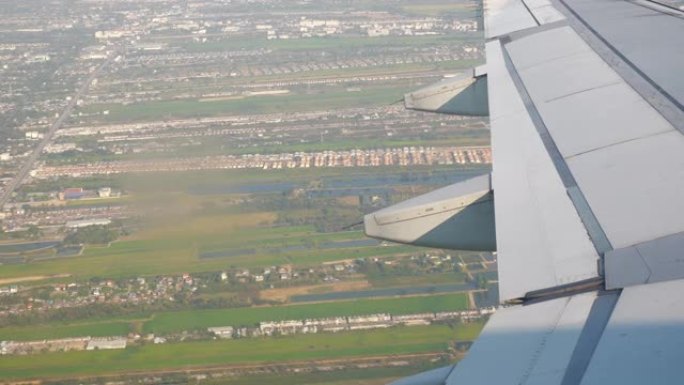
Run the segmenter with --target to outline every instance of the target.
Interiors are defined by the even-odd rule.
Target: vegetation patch
[[[51,378],[100,375],[111,373],[127,373],[174,368],[187,368],[248,363],[335,359],[349,357],[412,354],[447,351],[450,341],[470,341],[477,337],[482,327],[482,323],[461,324],[453,328],[446,325],[403,327],[380,330],[302,335],[274,338],[244,339],[224,341],[194,342],[129,347],[123,350],[52,353],[28,356],[7,356],[0,359],[0,371],[5,379]]]
[[[161,313],[157,314],[149,321],[144,324],[143,330],[150,333],[165,334],[189,330],[203,329],[216,326],[252,326],[261,321],[274,321],[294,319],[320,318],[372,314],[377,313],[406,314],[430,312],[466,310],[468,306],[467,296],[461,292],[456,294],[397,298],[371,299],[348,301],[341,301],[300,305],[279,306],[185,311]]]

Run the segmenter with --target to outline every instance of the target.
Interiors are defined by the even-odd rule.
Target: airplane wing
[[[406,108],[454,114],[490,116],[493,166],[491,174],[455,184],[368,215],[363,219],[368,236],[410,244],[460,250],[497,250],[500,300],[507,305],[493,315],[466,357],[460,363],[396,381],[395,385],[480,384],[668,384],[682,381],[684,356],[684,11],[649,0],[484,0],[487,65],[405,96]]]

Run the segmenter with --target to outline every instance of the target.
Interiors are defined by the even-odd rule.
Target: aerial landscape
[[[684,0],[6,0],[0,12],[0,385],[324,385],[530,385],[681,384],[684,337],[684,68]]]
[[[465,0],[300,0],[152,0],[130,1],[79,0],[57,1],[4,2],[0,24],[0,196],[0,384],[261,384],[276,380],[282,384],[383,384],[407,375],[457,362],[464,356],[498,303],[497,253],[419,248],[367,238],[360,223],[364,215],[395,203],[490,171],[492,162],[488,119],[405,110],[404,94],[484,63],[482,2]]]

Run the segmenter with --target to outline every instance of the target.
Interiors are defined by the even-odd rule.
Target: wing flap
[[[364,217],[365,233],[371,237],[421,246],[463,250],[494,251],[496,246],[493,205],[493,196],[490,185],[490,175],[483,175],[449,186],[434,191],[375,212]]]
[[[500,296],[502,301],[523,297],[528,292],[598,277],[597,261],[598,255],[556,169],[537,131],[534,123],[508,72],[500,43],[494,40],[486,44],[490,82],[490,108],[494,167],[492,177],[492,184],[497,198],[495,202],[497,242],[499,268]]]
[[[473,116],[488,116],[487,84],[486,70],[482,67],[478,67],[453,77],[447,78],[441,81],[405,95],[404,99],[405,107],[408,109],[449,114]]]

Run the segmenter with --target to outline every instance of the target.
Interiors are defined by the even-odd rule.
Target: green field
[[[196,242],[189,238],[173,240],[136,240],[115,242],[109,247],[89,247],[79,256],[20,264],[3,266],[0,275],[2,279],[41,275],[68,274],[79,280],[96,276],[113,278],[167,274],[192,273],[224,270],[234,266],[251,268],[287,264],[306,266],[332,261],[397,254],[404,254],[418,250],[409,246],[345,248],[326,250],[317,249],[288,253],[245,254],[231,257],[198,259]],[[230,236],[230,232],[223,235],[216,235],[212,238],[217,241],[222,237]],[[199,239],[209,240],[209,235]]]
[[[380,330],[302,335],[288,337],[232,340],[228,341],[190,342],[173,344],[130,347],[124,350],[56,353],[27,356],[7,356],[0,359],[0,371],[4,379],[50,378],[138,372],[171,368],[176,369],[246,363],[333,359],[338,358],[383,355],[407,354],[445,351],[450,340],[474,340],[482,328],[482,323],[461,324],[453,329],[447,326],[430,326],[400,327]]]
[[[166,39],[162,37],[157,40],[180,46],[190,52],[202,52],[247,49],[265,49],[289,51],[328,50],[345,50],[363,48],[409,47],[414,46],[420,47],[442,45],[450,45],[463,42],[479,42],[482,38],[482,34],[478,32],[472,33],[461,33],[448,35],[430,36],[398,36],[376,37],[317,37],[302,39],[277,39],[271,40],[261,37],[227,38],[200,43],[193,42],[184,38],[180,44],[174,42],[177,38],[173,37]],[[427,10],[434,11],[434,6],[430,8],[414,8],[414,10],[423,11]]]
[[[66,202],[66,207],[77,207],[102,206],[119,205],[123,205],[128,204],[132,202],[132,197],[128,196],[123,197],[103,198],[92,199],[70,200]]]
[[[285,226],[287,227],[264,228],[258,228],[246,230],[239,230],[235,236],[228,239],[215,240],[215,242],[203,244],[201,249],[203,252],[210,251],[215,251],[236,248],[244,248],[248,243],[253,245],[258,248],[268,249],[281,248],[291,246],[303,246],[308,245],[314,247],[318,244],[330,242],[366,239],[365,234],[361,231],[342,231],[331,233],[318,233],[310,226]]]
[[[395,287],[418,286],[448,284],[452,284],[465,282],[466,274],[459,272],[453,272],[449,273],[410,275],[371,276],[369,280],[373,287],[378,288],[389,288]]]
[[[324,184],[326,180],[338,180],[377,177],[377,185],[386,185],[385,176],[392,175],[413,176],[418,181],[424,176],[448,170],[453,174],[453,166],[432,168],[418,167],[413,168],[387,167],[380,176],[377,169],[280,170],[258,173],[243,170],[208,172],[173,173],[154,175],[131,175],[117,179],[97,180],[100,184],[118,186],[132,192],[130,203],[145,211],[149,205],[159,209],[161,216],[148,216],[144,227],[106,247],[87,246],[81,255],[3,266],[0,270],[0,280],[30,276],[51,276],[57,274],[69,274],[77,280],[87,279],[95,276],[116,278],[146,275],[190,273],[226,270],[231,267],[261,267],[286,264],[305,266],[340,260],[420,252],[420,249],[403,246],[380,246],[323,248],[318,246],[328,242],[365,238],[362,233],[345,231],[330,233],[318,233],[311,226],[275,227],[271,224],[282,214],[298,214],[291,210],[268,212],[231,210],[223,201],[233,199],[228,195],[190,195],[187,191],[194,187],[208,186],[220,189],[255,183],[263,184],[284,182],[307,188],[314,180]],[[199,258],[203,252],[226,251],[226,256],[217,258]],[[463,174],[476,174],[485,167],[462,167]],[[241,255],[232,251],[242,249],[254,249],[254,253]],[[291,246],[307,246],[303,249],[287,250]],[[62,183],[66,186],[75,181],[66,180]],[[340,224],[340,228],[354,221]]]
[[[238,114],[248,111],[253,114],[299,111],[310,111],[343,108],[351,108],[364,107],[375,105],[388,105],[402,98],[404,94],[413,88],[409,86],[394,87],[383,87],[365,88],[359,92],[342,91],[306,94],[270,95],[255,96],[229,100],[211,100],[203,101],[196,99],[152,101],[127,105],[113,104],[92,105],[84,108],[84,112],[89,113],[108,110],[109,114],[101,118],[109,122],[154,121],[154,120],[205,117]]]
[[[132,331],[134,325],[142,325],[142,333],[170,334],[185,330],[202,330],[214,326],[252,326],[261,321],[273,321],[289,319],[321,318],[325,317],[379,313],[405,314],[426,312],[462,310],[467,308],[467,296],[462,293],[453,294],[413,297],[374,299],[265,307],[236,308],[163,312],[152,314],[144,314],[118,319],[83,319],[71,324],[54,323],[47,325],[15,326],[0,328],[0,340],[33,340],[91,336],[110,336],[125,335]]]
[[[127,335],[131,330],[129,322],[121,321],[100,321],[102,322],[82,323],[66,325],[60,324],[25,326],[0,327],[0,341],[6,340],[23,341],[49,339],[56,339],[74,337],[95,337],[118,336]]]
[[[225,377],[215,380],[206,380],[202,381],[203,384],[232,385],[260,385],[267,384],[292,385],[384,385],[389,383],[398,378],[405,377],[432,369],[440,365],[444,366],[447,362],[440,362],[436,364],[427,365],[421,365],[401,366],[358,369],[348,369],[329,372],[322,371],[318,372],[290,374],[284,375],[280,374],[258,375],[253,375],[227,378]]]
[[[482,64],[481,60],[464,59],[427,63],[408,63],[349,68],[311,70],[307,71],[269,75],[259,75],[239,77],[229,77],[209,79],[203,78],[193,78],[178,84],[173,84],[172,90],[175,92],[192,90],[201,91],[205,93],[216,92],[224,92],[226,88],[239,84],[244,84],[246,80],[255,84],[279,81],[296,81],[351,78],[355,77],[381,75],[396,75],[416,73],[426,73],[438,71],[451,71],[464,70]],[[165,93],[169,91],[169,83],[157,80],[151,80],[140,84],[142,90],[157,90]],[[120,91],[114,84],[112,91]]]
[[[377,313],[406,314],[426,312],[464,310],[468,308],[467,297],[464,293],[414,297],[376,299],[366,299],[350,301],[341,301],[300,305],[243,308],[172,312],[155,314],[152,319],[144,324],[143,331],[147,333],[155,333],[160,334],[178,332],[183,330],[202,329],[214,326],[250,326],[262,321],[274,321],[292,319],[321,318],[350,315],[360,315]]]

